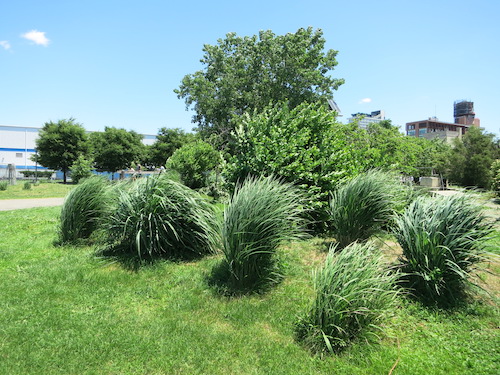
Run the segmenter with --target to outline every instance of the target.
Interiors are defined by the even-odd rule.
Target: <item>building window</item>
[[[16,158],[22,158],[23,157],[23,153],[16,153]]]
[[[414,130],[410,130],[407,132],[408,136],[415,136],[416,131]]]

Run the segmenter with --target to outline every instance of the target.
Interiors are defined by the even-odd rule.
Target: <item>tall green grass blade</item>
[[[393,287],[396,279],[395,274],[384,268],[380,253],[369,244],[354,243],[344,248],[341,252],[335,253],[335,248],[331,249],[323,267],[314,273],[314,281],[316,294],[311,309],[299,322],[297,326],[297,337],[315,352],[339,352],[354,340],[376,336],[375,332],[381,329],[378,325],[385,314],[394,304],[397,293]]]
[[[229,287],[236,290],[249,290],[258,289],[276,277],[276,249],[283,241],[297,239],[302,236],[304,224],[302,196],[296,188],[290,184],[281,183],[273,178],[265,178],[248,178],[242,185],[238,187],[225,209],[221,226],[222,250],[224,254]]]
[[[466,195],[462,196],[456,196],[441,198],[417,198],[396,221],[395,235],[403,250],[401,261],[403,273],[402,280],[405,284],[416,296],[429,303],[441,305],[451,305],[463,300],[465,288],[469,282],[471,272],[475,270],[480,262],[488,258],[488,254],[485,248],[485,243],[492,232],[492,225],[486,221],[480,207],[473,203],[472,198]]]
[[[205,254],[215,251],[218,236],[215,224],[215,218],[212,206],[196,192],[181,184],[162,176],[139,180],[125,189],[118,189],[116,205],[104,223],[104,232],[107,249],[113,252],[151,258],[162,256],[178,258],[182,258]]]
[[[73,189],[68,195],[65,200],[61,210],[59,233],[59,240],[63,243],[76,243],[88,239],[97,228],[105,212],[108,204],[107,187],[107,182],[103,178],[97,177],[92,177],[84,181]]]

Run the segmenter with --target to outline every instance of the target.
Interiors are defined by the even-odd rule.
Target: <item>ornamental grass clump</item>
[[[181,258],[188,258],[213,252],[217,241],[214,213],[211,205],[196,192],[181,184],[160,176],[139,180],[126,189],[119,190],[114,209],[107,218],[104,224],[104,233],[106,244],[106,250],[115,254],[150,259],[158,257]]]
[[[100,219],[104,216],[108,204],[107,193],[108,184],[106,180],[100,177],[93,177],[85,180],[71,191],[66,198],[62,207],[60,218],[59,235],[59,239],[61,243],[76,243],[89,238],[98,228]]]
[[[417,198],[396,221],[395,235],[403,250],[403,254],[400,259],[402,267],[402,285],[411,290],[413,294],[424,302],[443,306],[452,305],[463,300],[465,288],[470,282],[470,275],[480,262],[487,259],[488,254],[485,249],[485,243],[492,231],[492,225],[486,221],[480,207],[472,202],[472,198],[466,195],[460,196],[456,195],[451,197],[441,198]]]
[[[276,253],[277,248],[283,241],[297,239],[302,236],[304,227],[302,194],[293,185],[281,182],[271,177],[262,177],[258,178],[247,178],[241,186],[237,187],[229,203],[225,208],[221,228],[222,249],[225,259],[220,269],[225,270],[225,283],[232,291],[253,291],[261,289],[279,278]]]
[[[394,176],[377,170],[373,170],[359,175],[346,183],[341,185],[331,194],[328,223],[331,235],[335,238],[341,249],[356,241],[361,242],[365,241],[387,224],[392,217],[401,192],[401,186]]]
[[[297,338],[314,352],[339,352],[355,340],[375,338],[380,330],[378,325],[386,314],[394,304],[397,294],[395,287],[396,275],[383,265],[380,252],[370,244],[353,243],[339,252],[335,252],[335,247],[331,248],[324,265],[314,273],[315,296],[311,309],[299,322],[296,327]]]

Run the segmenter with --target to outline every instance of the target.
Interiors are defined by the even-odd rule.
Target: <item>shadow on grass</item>
[[[239,280],[231,273],[229,265],[224,259],[213,267],[211,272],[206,278],[207,283],[214,291],[218,295],[226,297],[236,297],[253,294],[264,294],[268,292],[282,281],[284,277],[281,272],[280,268],[277,264],[262,270],[258,278],[254,278],[245,280]]]
[[[140,255],[136,253],[133,253],[115,248],[101,248],[96,251],[95,256],[102,259],[111,260],[121,265],[125,269],[130,271],[137,272],[142,268],[153,266],[160,261],[168,260],[168,261],[176,263],[185,263],[200,260],[207,254],[187,253],[182,256],[173,256],[168,254],[156,255]]]

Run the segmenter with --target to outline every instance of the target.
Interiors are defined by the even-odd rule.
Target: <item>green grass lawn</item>
[[[484,297],[464,308],[450,312],[429,310],[401,298],[399,306],[384,324],[386,333],[375,344],[358,343],[339,355],[322,358],[312,355],[294,340],[294,322],[307,309],[312,297],[311,270],[325,258],[325,246],[319,238],[283,246],[280,253],[285,262],[285,280],[267,294],[232,298],[219,296],[206,282],[211,269],[221,258],[214,256],[193,262],[177,263],[165,261],[133,271],[109,259],[96,259],[93,248],[54,247],[59,207],[0,212],[0,374],[387,374],[397,362],[393,374],[497,374],[499,366],[499,313],[491,297]]]
[[[0,190],[0,199],[17,199],[40,198],[48,198],[65,197],[70,190],[77,185],[68,184],[64,184],[57,182],[42,182],[37,185],[32,185],[30,190],[24,190],[24,180],[18,180],[16,185],[9,185],[6,190]]]

